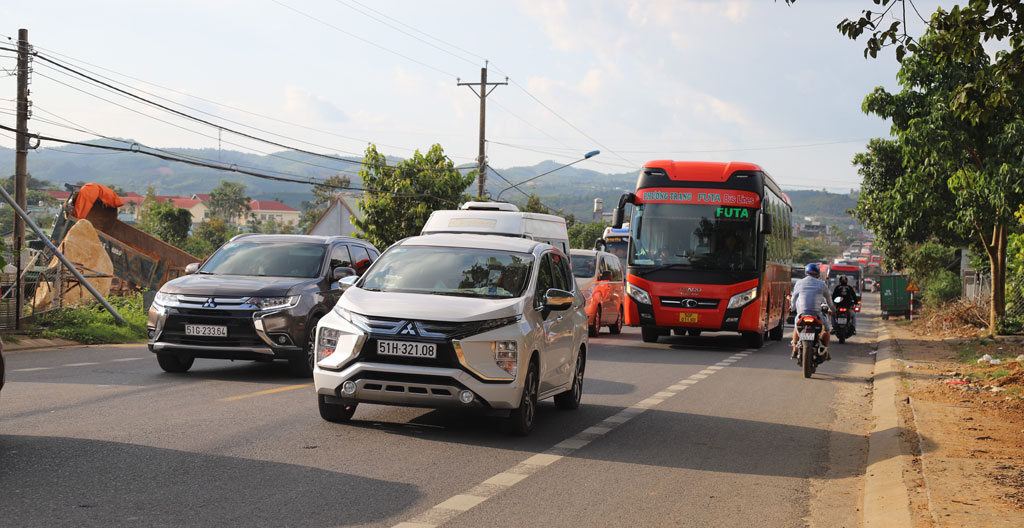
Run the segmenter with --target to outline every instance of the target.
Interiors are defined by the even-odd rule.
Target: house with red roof
[[[294,226],[298,225],[301,215],[299,211],[279,201],[265,200],[251,200],[249,204],[250,206],[249,218],[262,222],[272,219],[281,226],[290,223]]]

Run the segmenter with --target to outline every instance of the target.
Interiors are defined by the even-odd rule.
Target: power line
[[[342,29],[335,25],[315,17],[309,14],[288,5],[278,0],[270,0],[283,7],[321,24],[331,28],[348,36],[356,39],[382,50],[400,57],[447,76],[452,77],[457,77],[447,72],[381,45]]]
[[[209,99],[177,90],[82,60],[53,50],[38,46],[33,47],[38,50],[42,50],[52,55],[63,57],[67,61],[73,63],[81,70],[102,78],[129,88],[128,84],[90,70],[81,66],[83,64],[138,82],[172,93],[256,117],[298,128],[348,140],[374,144],[389,148],[410,151],[417,150],[412,148],[387,144],[341,134],[328,130],[303,125]],[[138,91],[208,115],[215,115],[143,90]],[[239,123],[249,128],[261,130],[255,127]],[[270,132],[286,139],[288,137]],[[235,122],[222,117],[225,121]],[[473,159],[471,158],[461,157],[461,159]]]
[[[870,139],[850,139],[846,140],[838,140],[822,142],[760,147],[750,147],[715,149],[689,150],[675,151],[658,150],[656,151],[620,151],[626,153],[664,155],[680,154],[703,153],[719,153],[774,150],[783,150],[852,143],[860,143],[868,141]],[[489,142],[494,144],[527,150],[531,148],[546,148],[544,147],[519,145],[490,140]],[[549,150],[561,150],[551,147],[546,147]],[[564,150],[573,150],[567,148]]]
[[[474,65],[477,63],[434,44],[379,18],[354,7],[343,0],[336,0],[334,1],[345,6],[361,14],[427,45],[458,59]],[[420,33],[426,35],[426,34],[394,19],[366,5],[354,1],[354,3],[365,9],[403,25]],[[450,44],[446,43],[444,44],[454,47]],[[435,39],[443,43],[441,40]]]
[[[344,186],[331,184],[311,178],[305,180],[275,176],[244,169],[236,165],[226,165],[213,162],[197,161],[181,155],[174,155],[136,143],[132,147],[126,148],[74,141],[36,134],[30,134],[30,136],[42,141],[51,141],[66,144],[113,151],[141,154],[150,156],[165,160],[229,172],[233,172],[258,178],[284,182],[312,185],[340,190],[360,191],[372,194],[387,194],[408,197],[425,197],[445,202],[458,204],[456,201],[424,193],[413,193]],[[0,130],[16,132],[14,128],[0,125]]]

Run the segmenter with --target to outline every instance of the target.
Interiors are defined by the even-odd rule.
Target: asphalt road
[[[525,439],[503,434],[498,419],[461,413],[362,405],[348,426],[321,421],[310,384],[289,376],[286,364],[198,360],[187,375],[164,374],[144,346],[102,346],[26,352],[8,355],[8,385],[0,396],[0,526],[397,526],[538,526],[805,526],[825,512],[828,524],[853,526],[857,521],[856,483],[863,471],[863,457],[849,454],[865,448],[867,437],[848,425],[864,418],[851,402],[865,400],[863,372],[870,376],[871,322],[863,316],[861,336],[832,348],[834,358],[811,379],[803,379],[784,342],[770,342],[761,350],[744,349],[740,338],[729,334],[663,338],[658,344],[643,344],[636,329],[592,339],[582,407],[575,411],[558,411],[550,401],[542,403],[535,432]]]

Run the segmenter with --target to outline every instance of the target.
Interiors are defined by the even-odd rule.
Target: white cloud
[[[286,85],[285,90],[285,109],[288,114],[301,117],[305,120],[311,120],[338,124],[349,122],[350,118],[346,113],[325,97],[314,94],[303,88],[293,85]]]

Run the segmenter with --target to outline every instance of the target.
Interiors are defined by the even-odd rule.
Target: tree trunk
[[[1005,283],[1007,248],[1007,234],[1005,225],[997,224],[993,230],[993,239],[989,251],[991,274],[991,297],[989,329],[991,335],[995,335],[999,324],[1005,315]]]

